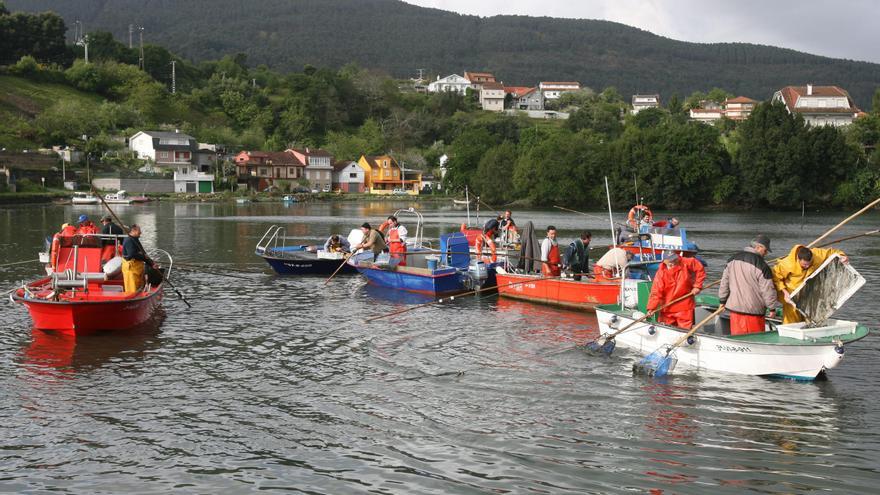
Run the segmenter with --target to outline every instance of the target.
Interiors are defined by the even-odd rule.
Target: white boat
[[[121,190],[114,194],[108,194],[104,196],[104,201],[109,204],[131,204],[134,200],[128,196],[126,190]]]
[[[98,204],[99,200],[98,198],[89,193],[79,192],[75,192],[71,200],[73,205],[87,205]]]
[[[680,367],[676,371],[692,370],[698,372],[709,370],[726,373],[790,378],[800,380],[813,380],[840,364],[845,356],[845,345],[864,338],[869,332],[867,328],[857,323],[827,318],[833,309],[839,307],[865,280],[848,265],[844,265],[835,257],[831,257],[800,287],[801,296],[799,305],[815,320],[823,322],[820,327],[808,328],[802,323],[783,325],[777,320],[768,320],[765,332],[745,335],[730,335],[728,318],[722,313],[696,332],[688,342],[673,350],[670,355]],[[641,356],[669,347],[686,334],[686,330],[647,321],[637,324],[615,337],[615,342]],[[645,315],[635,307],[634,301],[628,301],[622,309],[620,304],[598,306],[596,310],[600,331],[604,335],[611,334]],[[718,299],[712,296],[698,296],[694,322],[700,321],[718,308]],[[810,304],[810,300],[818,300],[825,290],[833,291],[834,304]],[[640,294],[647,294],[647,290],[635,290]],[[644,301],[639,301],[640,308],[644,311]],[[812,308],[822,313],[811,313]],[[842,276],[834,276],[834,271]]]
[[[471,202],[469,200],[465,200],[453,199],[453,203],[459,205],[469,205]]]

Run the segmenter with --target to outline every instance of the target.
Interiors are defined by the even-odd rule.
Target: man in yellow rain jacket
[[[804,280],[808,277],[830,257],[835,254],[841,255],[841,261],[847,264],[848,260],[843,252],[837,249],[810,248],[800,245],[795,245],[786,257],[782,258],[776,266],[772,268],[774,283],[778,292],[778,300],[783,303],[783,316],[785,324],[804,321],[804,317],[799,313],[792,303],[790,296],[792,292],[803,284]]]

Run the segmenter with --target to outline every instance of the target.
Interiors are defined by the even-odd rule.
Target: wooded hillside
[[[338,68],[352,62],[366,68],[381,69],[396,77],[412,77],[420,67],[432,75],[458,73],[464,70],[490,70],[509,85],[534,85],[540,80],[575,80],[596,90],[613,85],[626,95],[638,92],[659,92],[666,101],[673,93],[681,96],[716,86],[760,100],[769,99],[774,91],[786,85],[837,85],[847,89],[861,107],[867,109],[880,77],[880,64],[831,59],[773,47],[738,43],[696,44],[667,39],[626,25],[604,21],[502,16],[483,18],[412,6],[397,0],[194,0],[173,2],[154,0],[6,0],[9,10],[57,11],[71,27],[76,19],[83,21],[87,30],[108,30],[121,40],[128,40],[128,24],[145,26],[145,40],[197,61],[216,59],[236,51],[247,55],[248,65],[264,64],[281,71],[300,71],[305,64]]]

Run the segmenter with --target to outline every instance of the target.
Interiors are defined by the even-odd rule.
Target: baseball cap
[[[767,250],[768,252],[772,252],[772,250],[770,244],[770,238],[767,236],[763,234],[758,234],[753,240],[753,242],[763,245]]]
[[[89,220],[88,216],[84,214],[81,214],[78,218],[78,223],[81,223]]]

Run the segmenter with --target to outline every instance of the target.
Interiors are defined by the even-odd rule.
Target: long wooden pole
[[[347,262],[351,255],[350,253],[349,255],[345,256],[342,262],[329,278],[325,281],[324,285],[327,285],[335,276],[342,268]]]
[[[93,194],[97,196],[103,205],[108,211],[114,219],[123,229],[128,230],[128,226],[121,222],[115,213],[105,201],[101,194],[97,192],[92,184],[90,184],[91,189]]]
[[[806,246],[809,248],[814,246],[831,234],[852,220],[880,203],[880,197],[870,203],[859,211],[848,217],[829,230],[824,234]]]

